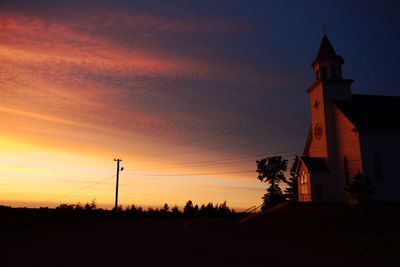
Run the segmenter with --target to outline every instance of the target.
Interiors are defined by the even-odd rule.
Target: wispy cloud
[[[209,65],[194,64],[192,59],[155,56],[149,51],[121,44],[112,29],[125,29],[124,36],[131,31],[138,32],[186,32],[210,31],[204,24],[217,24],[217,31],[229,31],[235,28],[214,20],[185,22],[150,15],[109,13],[105,19],[98,15],[85,18],[87,24],[81,21],[65,23],[52,17],[46,18],[3,12],[0,31],[0,36],[4,40],[0,54],[3,62],[2,78],[8,82],[2,86],[5,101],[25,109],[33,109],[37,112],[51,113],[65,119],[108,126],[114,126],[130,130],[150,132],[154,134],[169,133],[181,135],[205,135],[222,131],[231,124],[227,117],[239,118],[239,113],[219,106],[229,98],[229,90],[224,89],[227,85],[215,89],[216,75],[212,73],[221,67]],[[210,98],[211,90],[215,91]],[[216,122],[217,117],[222,118]]]

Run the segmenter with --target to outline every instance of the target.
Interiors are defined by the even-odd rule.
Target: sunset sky
[[[86,203],[95,199],[99,206],[109,208],[114,204],[116,163],[113,158],[121,158],[124,169],[120,177],[120,204],[158,207],[165,204],[182,206],[189,199],[196,203],[221,203],[226,200],[229,206],[241,210],[261,203],[266,186],[258,181],[255,161],[267,155],[282,155],[291,161],[295,155],[302,153],[310,121],[306,89],[311,85],[313,77],[310,65],[316,55],[322,35],[322,25],[326,24],[328,36],[336,50],[346,61],[343,72],[345,77],[355,79],[352,92],[368,94],[400,95],[398,78],[400,71],[400,5],[398,1],[73,1],[2,1],[0,8],[0,205],[53,207],[61,203]]]

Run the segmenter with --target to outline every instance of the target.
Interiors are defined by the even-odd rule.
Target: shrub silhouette
[[[369,196],[376,193],[376,188],[372,186],[372,183],[368,176],[363,176],[361,172],[360,172],[354,176],[351,182],[348,187],[344,188],[351,196],[357,200],[358,204],[364,204],[368,202]]]

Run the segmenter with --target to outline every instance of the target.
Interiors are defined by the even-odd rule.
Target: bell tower
[[[316,81],[320,81],[331,80],[333,81],[342,79],[342,72],[341,68],[345,61],[341,56],[337,55],[328,38],[325,33],[322,39],[319,50],[316,58],[311,66],[313,67]]]
[[[353,80],[344,79],[342,73],[342,66],[345,62],[341,56],[337,55],[325,32],[321,41],[319,50],[315,59],[311,65],[314,72],[314,82],[307,91],[309,93],[312,126],[311,131],[311,142],[307,152],[308,156],[320,157],[334,161],[336,153],[335,124],[333,113],[334,112],[332,100],[341,100],[350,101],[352,97],[351,92],[351,84]]]

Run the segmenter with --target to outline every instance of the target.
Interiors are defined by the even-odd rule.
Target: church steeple
[[[317,56],[313,62],[311,66],[313,67],[315,75],[315,81],[334,80],[342,80],[342,74],[341,67],[345,62],[343,58],[339,55],[337,55],[335,51],[326,34],[324,33]]]
[[[324,34],[316,57],[312,64],[315,74],[315,82],[311,85],[307,91],[310,99],[310,104],[312,127],[312,142],[307,153],[314,156],[328,159],[334,161],[336,156],[335,136],[336,132],[334,117],[336,111],[331,101],[349,101],[352,99],[351,86],[352,80],[342,78],[341,68],[344,63],[343,58],[336,52],[325,33]]]

